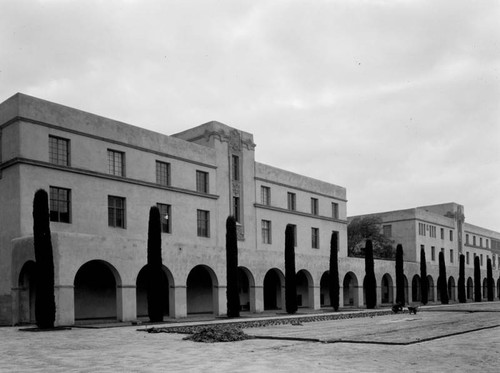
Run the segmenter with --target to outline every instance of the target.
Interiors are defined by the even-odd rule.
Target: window
[[[240,175],[239,156],[235,155],[232,155],[232,179],[236,181],[240,180]]]
[[[489,242],[487,238],[485,241],[485,247],[488,248],[489,248]]]
[[[124,176],[125,174],[124,159],[124,153],[122,152],[117,151],[108,149],[108,168],[109,174],[117,176]]]
[[[453,249],[450,249],[450,263],[453,263],[454,261],[454,254],[453,256],[454,252]]]
[[[201,210],[197,210],[197,235],[200,237],[210,237],[209,233],[210,225],[210,215],[209,211]]]
[[[469,244],[469,234],[466,234],[466,244]]]
[[[470,263],[469,256],[469,252],[466,252],[466,264],[469,265]]]
[[[57,222],[70,223],[71,201],[70,202],[71,190],[67,189],[55,187],[50,187],[50,221]]]
[[[108,196],[108,225],[111,227],[125,228],[125,198],[114,196]]]
[[[430,237],[436,238],[436,227],[434,226],[429,226],[430,233]]]
[[[311,232],[312,246],[313,249],[318,249],[319,247],[319,228],[311,228]]]
[[[338,219],[339,217],[338,203],[336,203],[332,202],[332,216],[334,219]]]
[[[294,193],[288,192],[288,204],[287,206],[289,210],[291,210],[295,211],[296,209],[296,194]]]
[[[271,221],[266,220],[262,220],[262,242],[265,244],[270,244],[272,243],[271,228]]]
[[[433,246],[431,246],[431,260],[434,261],[436,260],[435,255],[435,247]]]
[[[157,206],[160,212],[161,228],[162,233],[171,233],[171,226],[172,218],[171,209],[171,205],[165,204],[157,203]]]
[[[473,236],[473,245],[476,246],[476,236]]]
[[[270,205],[271,203],[271,191],[270,187],[262,186],[261,187],[261,203],[264,205]]]
[[[441,238],[443,241],[445,238],[444,228],[440,228],[440,232]]]
[[[156,161],[156,183],[165,186],[169,186],[170,184],[170,164],[164,162]]]
[[[483,254],[480,254],[480,265],[483,266]]]
[[[238,197],[233,197],[233,215],[237,223],[239,223],[241,222],[240,209],[240,198]]]
[[[419,225],[419,235],[424,236],[426,235],[426,225],[422,223],[418,223]]]
[[[450,229],[449,234],[450,241],[453,241],[453,231],[451,230]]]
[[[492,267],[495,268],[496,266],[496,256],[494,253],[492,256]]]
[[[383,235],[389,238],[390,237],[392,237],[392,225],[383,225],[382,230],[383,228]]]
[[[482,247],[482,237],[480,237],[479,240],[479,246]]]
[[[201,193],[209,193],[209,186],[208,179],[209,181],[209,176],[208,172],[201,171],[197,170],[196,173],[196,190]]]
[[[318,215],[318,199],[316,198],[311,198],[311,214],[316,215]]]
[[[49,162],[54,164],[66,166],[70,166],[70,153],[69,155],[70,145],[69,147],[70,141],[66,139],[53,136],[49,136]]]

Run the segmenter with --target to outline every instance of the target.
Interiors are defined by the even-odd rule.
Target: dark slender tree
[[[404,280],[404,268],[403,249],[402,245],[398,243],[396,250],[395,273],[396,271],[396,303],[401,305],[405,305]]]
[[[147,288],[148,315],[151,322],[159,322],[163,321],[163,308],[162,295],[163,285],[163,275],[161,249],[161,223],[160,212],[157,206],[151,206],[149,214],[147,250],[147,273],[148,277]]]
[[[426,304],[428,303],[428,292],[429,288],[428,281],[426,264],[426,260],[425,249],[421,247],[420,260],[420,270],[421,292],[421,303],[425,305]]]
[[[295,268],[295,242],[294,225],[288,224],[285,231],[285,292],[286,312],[290,314],[295,314],[298,308],[297,303],[296,275]]]
[[[365,271],[364,286],[365,292],[366,306],[369,310],[375,308],[376,304],[376,280],[375,276],[374,269],[373,248],[371,240],[367,240],[365,247]]]
[[[458,299],[460,303],[466,303],[466,299],[465,278],[465,257],[462,253],[459,257],[460,262],[459,263],[459,268],[458,289]]]
[[[487,297],[488,301],[493,301],[494,297],[494,292],[493,290],[494,286],[494,282],[492,272],[492,263],[490,258],[488,258],[487,261]]]
[[[331,236],[330,249],[329,277],[329,293],[331,305],[336,312],[339,308],[339,284],[338,261],[338,232],[333,231]]]
[[[438,288],[440,293],[441,303],[444,304],[448,304],[449,302],[448,292],[447,285],[447,279],[445,261],[444,256],[444,252],[441,251],[439,254],[439,269]]]
[[[474,298],[475,302],[481,302],[482,297],[481,294],[481,278],[480,261],[479,256],[475,256],[474,259]]]
[[[226,296],[227,294],[227,313],[228,317],[240,317],[240,305],[238,279],[238,253],[237,240],[236,221],[233,216],[229,216],[226,221],[226,265],[227,287]]]
[[[44,190],[39,188],[34,195],[33,208],[33,218],[34,248],[36,264],[36,286],[35,317],[37,326],[42,329],[54,328],[55,318],[54,274],[53,252],[51,238],[48,202],[48,193]]]

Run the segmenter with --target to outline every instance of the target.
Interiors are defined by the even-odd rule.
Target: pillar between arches
[[[63,326],[74,325],[75,321],[74,302],[74,285],[54,285],[54,292],[56,308],[56,313],[55,326]]]
[[[116,290],[117,294],[117,319],[120,321],[135,321],[137,318],[136,291],[136,285],[118,285]]]
[[[308,303],[311,308],[315,310],[320,309],[321,309],[320,297],[321,291],[320,286],[309,286],[308,297]]]
[[[170,317],[177,318],[187,318],[187,286],[170,286],[169,305],[169,313]]]
[[[213,298],[214,314],[217,316],[222,316],[227,315],[227,298],[226,294],[227,288],[226,286],[214,286],[213,291]]]
[[[250,286],[250,311],[256,313],[260,313],[264,311],[264,290],[263,286]]]

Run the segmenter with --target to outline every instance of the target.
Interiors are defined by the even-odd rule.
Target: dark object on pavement
[[[418,310],[418,306],[413,307],[409,306],[408,307],[409,314],[413,314],[412,313],[416,315]]]

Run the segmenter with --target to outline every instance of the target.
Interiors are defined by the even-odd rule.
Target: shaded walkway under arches
[[[136,286],[136,297],[137,317],[144,317],[148,316],[147,286],[150,280],[149,278],[148,267],[146,264],[140,271],[137,277]],[[170,300],[170,294],[169,292],[172,281],[168,279],[172,277],[167,268],[163,265],[162,280],[160,285],[162,294],[162,300],[163,316],[169,316]]]
[[[187,295],[187,314],[215,313],[218,311],[214,308],[218,303],[218,293],[214,288],[218,286],[218,284],[216,276],[212,269],[203,265],[198,265],[191,270],[187,279],[187,287],[186,291]]]
[[[343,290],[344,306],[350,306],[359,307],[358,294],[359,285],[358,284],[358,280],[356,276],[353,272],[349,272],[344,276],[343,283]]]
[[[283,305],[283,297],[284,295],[282,289],[284,285],[284,277],[281,271],[275,268],[268,270],[265,276],[264,281],[264,310],[271,310],[282,309]]]
[[[19,306],[18,323],[33,323],[36,321],[35,316],[36,285],[35,277],[36,265],[34,261],[27,261],[23,266],[19,275],[18,284],[18,302]]]

